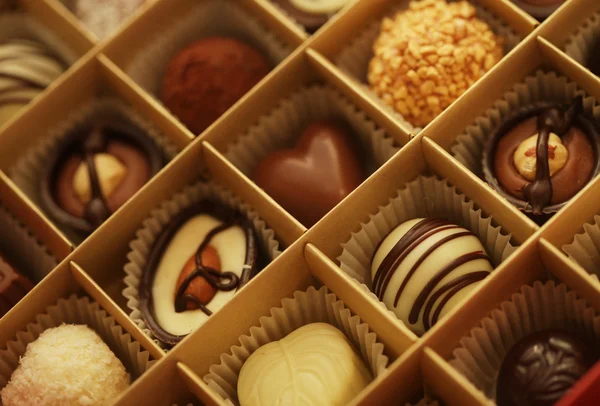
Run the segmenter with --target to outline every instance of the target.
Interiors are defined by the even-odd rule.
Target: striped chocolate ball
[[[65,67],[44,45],[30,40],[22,39],[13,39],[0,43],[0,126],[7,122],[40,93],[54,80],[64,72]]]
[[[420,336],[446,314],[485,278],[493,269],[485,250],[478,238],[470,231],[441,219],[414,219],[401,224],[389,233],[377,248],[371,263],[372,291],[413,331]]]

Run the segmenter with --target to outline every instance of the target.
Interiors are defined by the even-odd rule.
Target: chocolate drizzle
[[[84,156],[87,166],[91,188],[91,198],[86,207],[84,217],[89,223],[96,227],[102,224],[110,216],[111,211],[102,193],[99,177],[95,162],[94,155],[106,151],[107,140],[102,127],[95,127],[91,132],[89,136],[83,143],[83,150]]]
[[[532,206],[532,214],[541,215],[544,207],[548,206],[552,198],[552,188],[549,164],[548,147],[550,134],[553,133],[560,137],[564,136],[570,128],[576,116],[582,112],[583,108],[583,100],[581,96],[573,100],[573,102],[569,105],[553,107],[544,111],[539,115],[537,120],[538,136],[536,146],[536,178],[534,182],[525,186],[523,193]]]
[[[139,307],[146,324],[155,336],[162,342],[168,345],[175,345],[185,337],[184,335],[173,335],[163,329],[157,322],[154,308],[153,285],[160,262],[171,241],[180,228],[194,216],[206,214],[219,220],[222,224],[211,230],[200,244],[195,254],[196,270],[187,275],[176,292],[175,311],[179,313],[191,299],[207,316],[212,313],[204,304],[200,305],[196,300],[183,294],[194,278],[201,277],[214,287],[222,291],[229,291],[242,288],[258,271],[259,254],[256,237],[252,226],[243,214],[219,203],[208,200],[204,200],[184,210],[172,219],[162,231],[154,243],[147,260],[147,264],[140,281],[139,290]],[[232,272],[225,272],[221,273],[204,265],[200,266],[203,251],[209,246],[211,240],[217,235],[232,226],[239,226],[244,230],[246,242],[246,254],[244,267],[239,276]]]
[[[175,301],[175,311],[179,313],[186,311],[188,302],[192,302],[207,315],[212,315],[212,312],[197,298],[193,295],[185,293],[192,281],[199,277],[203,278],[214,288],[221,291],[230,291],[238,288],[240,280],[236,274],[232,272],[221,272],[202,264],[202,254],[213,238],[220,233],[240,223],[234,220],[220,225],[211,230],[200,244],[195,254],[196,270],[187,275],[177,290]]]
[[[475,260],[488,260],[487,254],[482,251],[475,251],[460,256],[448,264],[435,274],[431,276],[417,296],[411,308],[408,321],[412,324],[416,324],[423,309],[423,323],[426,331],[436,323],[445,304],[462,289],[485,278],[490,273],[484,270],[472,272],[462,275],[447,282],[436,290],[441,281],[462,265]],[[373,291],[382,302],[387,289],[389,282],[405,258],[418,246],[434,235],[441,232],[461,228],[442,219],[424,219],[409,229],[384,258],[377,270],[373,282]],[[452,241],[464,237],[475,235],[469,231],[460,231],[447,236],[432,244],[418,259],[408,271],[396,293],[393,304],[396,307],[402,294],[411,280],[425,260],[439,248]],[[440,301],[432,315],[435,305],[439,299]]]

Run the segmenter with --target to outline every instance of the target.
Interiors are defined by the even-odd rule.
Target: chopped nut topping
[[[380,35],[373,45],[374,56],[370,63],[367,79],[373,91],[415,126],[424,127],[461,95],[466,89],[495,65],[503,57],[503,38],[497,37],[486,23],[476,17],[476,10],[469,2],[463,1],[448,3],[444,0],[411,1],[408,10],[401,11],[391,18],[385,18],[382,22]]]

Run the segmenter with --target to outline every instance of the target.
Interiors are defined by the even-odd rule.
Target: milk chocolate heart
[[[308,228],[314,224],[358,186],[365,178],[365,172],[359,156],[353,145],[350,137],[344,127],[330,122],[318,122],[307,127],[293,149],[280,150],[270,154],[256,168],[253,178],[258,186],[263,189],[285,209]]]

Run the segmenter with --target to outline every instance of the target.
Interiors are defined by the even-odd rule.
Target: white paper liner
[[[398,225],[411,219],[420,218],[442,218],[472,231],[479,239],[485,248],[493,266],[496,267],[510,256],[518,247],[511,241],[512,236],[495,223],[493,219],[476,206],[476,203],[470,200],[447,181],[432,177],[421,176],[401,188],[386,206],[381,207],[377,213],[370,215],[370,220],[366,223],[361,223],[359,231],[353,232],[349,240],[341,245],[342,253],[337,259],[342,270],[359,283],[362,290],[383,308],[388,309],[371,290],[371,259],[380,242]],[[388,310],[395,317],[395,312]]]
[[[375,378],[386,370],[388,363],[388,358],[384,353],[384,345],[378,341],[375,333],[370,331],[369,325],[361,321],[359,316],[353,314],[335,294],[329,292],[325,286],[318,290],[311,286],[307,291],[296,291],[292,298],[283,298],[281,307],[271,309],[270,316],[264,316],[259,319],[260,326],[251,327],[248,335],[240,336],[238,345],[232,346],[229,352],[221,355],[219,364],[211,366],[207,375],[203,378],[210,388],[222,397],[227,405],[238,405],[237,394],[237,382],[239,373],[244,363],[258,348],[271,342],[280,340],[292,332],[305,325],[318,322],[324,322],[332,325],[342,331],[353,345],[354,349],[358,350],[363,360]]]
[[[59,146],[60,142],[74,130],[98,117],[112,117],[132,124],[144,131],[163,151],[166,158],[170,161],[178,152],[177,147],[148,120],[143,117],[132,108],[121,100],[107,97],[89,102],[73,112],[64,120],[53,127],[48,129],[44,137],[40,137],[39,143],[25,152],[17,162],[9,171],[9,175],[18,187],[29,197],[31,201],[43,210],[46,210],[41,198],[40,179],[44,178],[45,164],[53,151]],[[75,244],[81,243],[81,235],[64,225],[56,222],[57,227]],[[49,218],[53,220],[52,216],[48,214]]]
[[[408,9],[409,1],[402,1],[397,6],[390,8],[389,12],[370,24],[355,37],[349,43],[334,59],[335,63],[340,67],[342,71],[358,82],[366,93],[378,104],[379,108],[388,112],[408,130],[414,133],[420,132],[421,128],[414,126],[406,120],[401,115],[388,105],[381,100],[375,93],[370,90],[367,80],[368,67],[369,63],[373,56],[373,52],[372,47],[379,34],[381,23],[384,17],[393,17],[397,12]],[[475,1],[470,1],[477,11],[477,17],[486,22],[496,34],[504,38],[504,48],[505,54],[512,50],[519,43],[522,38],[509,26],[497,17],[490,11],[481,6]]]
[[[539,281],[530,286],[523,286],[519,292],[512,295],[510,300],[504,302],[484,319],[465,337],[460,341],[460,345],[453,352],[453,357],[449,362],[454,368],[468,379],[490,399],[495,398],[497,376],[505,356],[511,347],[521,339],[538,331],[550,329],[565,329],[592,343],[597,343],[600,338],[600,318],[593,309],[583,299],[579,299],[574,291],[569,290],[565,284],[556,285],[552,280],[543,284]]]
[[[600,38],[600,10],[589,17],[568,39],[565,46],[565,52],[572,58],[587,68],[589,58],[595,44]]]
[[[147,263],[148,258],[155,240],[175,216],[185,209],[203,200],[209,200],[221,203],[246,215],[251,222],[261,245],[271,261],[281,253],[279,243],[275,238],[275,234],[258,215],[257,213],[226,189],[221,186],[211,182],[199,182],[194,185],[186,187],[183,191],[153,210],[148,218],[144,220],[141,227],[136,233],[136,239],[130,243],[131,251],[127,254],[128,262],[124,267],[125,275],[124,282],[126,286],[122,293],[127,300],[127,306],[130,310],[130,318],[162,348],[167,348],[164,344],[156,339],[143,320],[143,315],[139,308],[139,284]]]
[[[583,225],[583,230],[574,236],[573,241],[569,244],[563,246],[562,249],[569,257],[580,265],[590,274],[589,278],[592,283],[598,284],[600,275],[600,215],[595,215],[591,222]]]
[[[21,271],[34,282],[40,282],[57,264],[57,260],[42,243],[37,240],[34,235],[9,212],[4,206],[0,205],[0,251],[4,253],[6,259],[20,271]]]
[[[161,83],[169,61],[182,49],[201,38],[213,36],[221,36],[237,38],[254,47],[266,56],[274,67],[291,53],[292,49],[289,45],[285,44],[266,28],[246,10],[235,1],[227,0],[207,0],[198,3],[183,17],[169,23],[164,30],[157,32],[155,37],[148,40],[147,45],[139,50],[125,69],[126,73],[139,85],[157,99]]]
[[[509,116],[523,107],[541,101],[563,103],[571,102],[575,97],[580,95],[584,97],[584,111],[591,116],[600,118],[600,110],[595,99],[588,95],[569,79],[554,72],[544,72],[540,70],[524,79],[524,81],[517,84],[481,116],[480,116],[459,135],[451,149],[451,153],[456,159],[479,177],[484,178],[484,170],[482,166],[482,159],[486,141],[492,132]]]
[[[225,154],[226,158],[248,176],[252,174],[260,162],[270,153],[283,148],[293,147],[303,130],[313,122],[329,119],[343,119],[354,131],[357,136],[357,142],[367,159],[367,170],[372,171],[382,165],[400,149],[389,136],[337,90],[329,86],[317,85],[311,85],[293,94],[267,115],[260,118],[256,124],[229,146]]]
[[[124,365],[131,376],[132,381],[136,379],[151,367],[156,361],[151,359],[150,354],[142,348],[140,344],[136,341],[97,303],[86,297],[80,298],[72,294],[68,299],[60,299],[55,305],[48,307],[45,313],[37,315],[36,320],[30,323],[22,330],[18,332],[13,340],[6,343],[6,348],[0,350],[0,388],[4,388],[19,364],[20,357],[24,355],[27,345],[37,339],[42,332],[50,328],[57,327],[64,323],[86,325],[93,329],[111,349]]]

